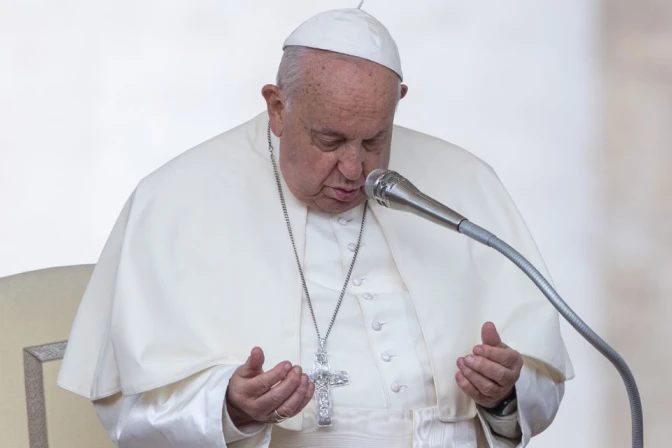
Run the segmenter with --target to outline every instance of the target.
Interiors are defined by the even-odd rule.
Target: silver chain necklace
[[[269,148],[269,152],[284,216],[298,268],[303,289],[315,328],[318,340],[318,349],[314,357],[314,369],[308,373],[309,379],[315,383],[315,398],[318,411],[318,426],[332,426],[332,403],[330,390],[335,387],[347,385],[351,382],[348,371],[341,371],[331,370],[328,360],[328,355],[325,348],[327,338],[330,334],[345,295],[347,288],[361,244],[362,236],[368,207],[365,203],[358,239],[347,275],[328,328],[324,338],[321,337],[307,285],[297,250],[282,188],[281,181],[272,146],[270,125],[270,121],[267,130],[267,136]]]

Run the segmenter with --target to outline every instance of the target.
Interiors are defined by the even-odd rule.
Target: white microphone
[[[564,318],[590,343],[612,363],[621,375],[630,401],[632,426],[632,448],[643,448],[643,416],[640,396],[635,379],[626,363],[617,352],[603,340],[567,305],[550,284],[536,268],[516,250],[488,231],[469,221],[465,217],[418,190],[414,185],[397,172],[383,169],[376,169],[368,175],[365,184],[366,195],[383,206],[393,209],[410,212],[469,237],[498,251],[523,271],[535,284]]]

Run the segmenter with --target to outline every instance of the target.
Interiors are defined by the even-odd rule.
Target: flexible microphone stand
[[[395,171],[377,169],[370,173],[366,181],[366,192],[369,197],[385,207],[410,212],[462,234],[499,252],[524,272],[534,283],[558,311],[575,329],[582,336],[613,364],[621,376],[627,392],[630,404],[632,428],[632,448],[643,448],[643,416],[640,396],[634,376],[623,358],[585,323],[565,302],[538,270],[524,257],[513,248],[490,232],[471,222],[458,213],[421,192],[410,182]]]

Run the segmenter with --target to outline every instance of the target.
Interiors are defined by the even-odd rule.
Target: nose
[[[361,177],[363,170],[363,161],[361,157],[361,151],[354,145],[343,149],[343,151],[340,157],[338,168],[344,177],[351,181],[356,181]]]

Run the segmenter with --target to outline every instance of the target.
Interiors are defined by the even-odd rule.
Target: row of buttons
[[[348,219],[343,217],[338,218],[338,223],[343,226],[347,225],[351,220]],[[354,253],[355,252],[357,248],[357,244],[355,243],[349,243],[347,247],[350,251]]]
[[[339,217],[338,222],[341,226],[345,226],[353,219],[349,219],[344,217]],[[362,285],[363,279],[357,277],[352,280],[353,285],[358,287]],[[347,246],[348,250],[349,250],[354,253],[357,249],[357,244],[355,243],[349,243]]]
[[[406,389],[407,386],[394,381],[390,387],[393,393],[398,393]],[[381,331],[383,326],[388,323],[375,320],[371,326],[374,331]],[[395,355],[386,352],[382,352],[381,356],[382,362],[391,362]],[[352,284],[357,287],[361,286],[364,279],[359,277],[352,278]],[[338,222],[341,226],[345,226],[352,220],[343,217],[339,217]],[[373,300],[375,296],[371,293],[367,292],[362,294],[362,298],[366,300]],[[358,246],[354,243],[349,243],[347,247],[351,252],[355,252]]]

